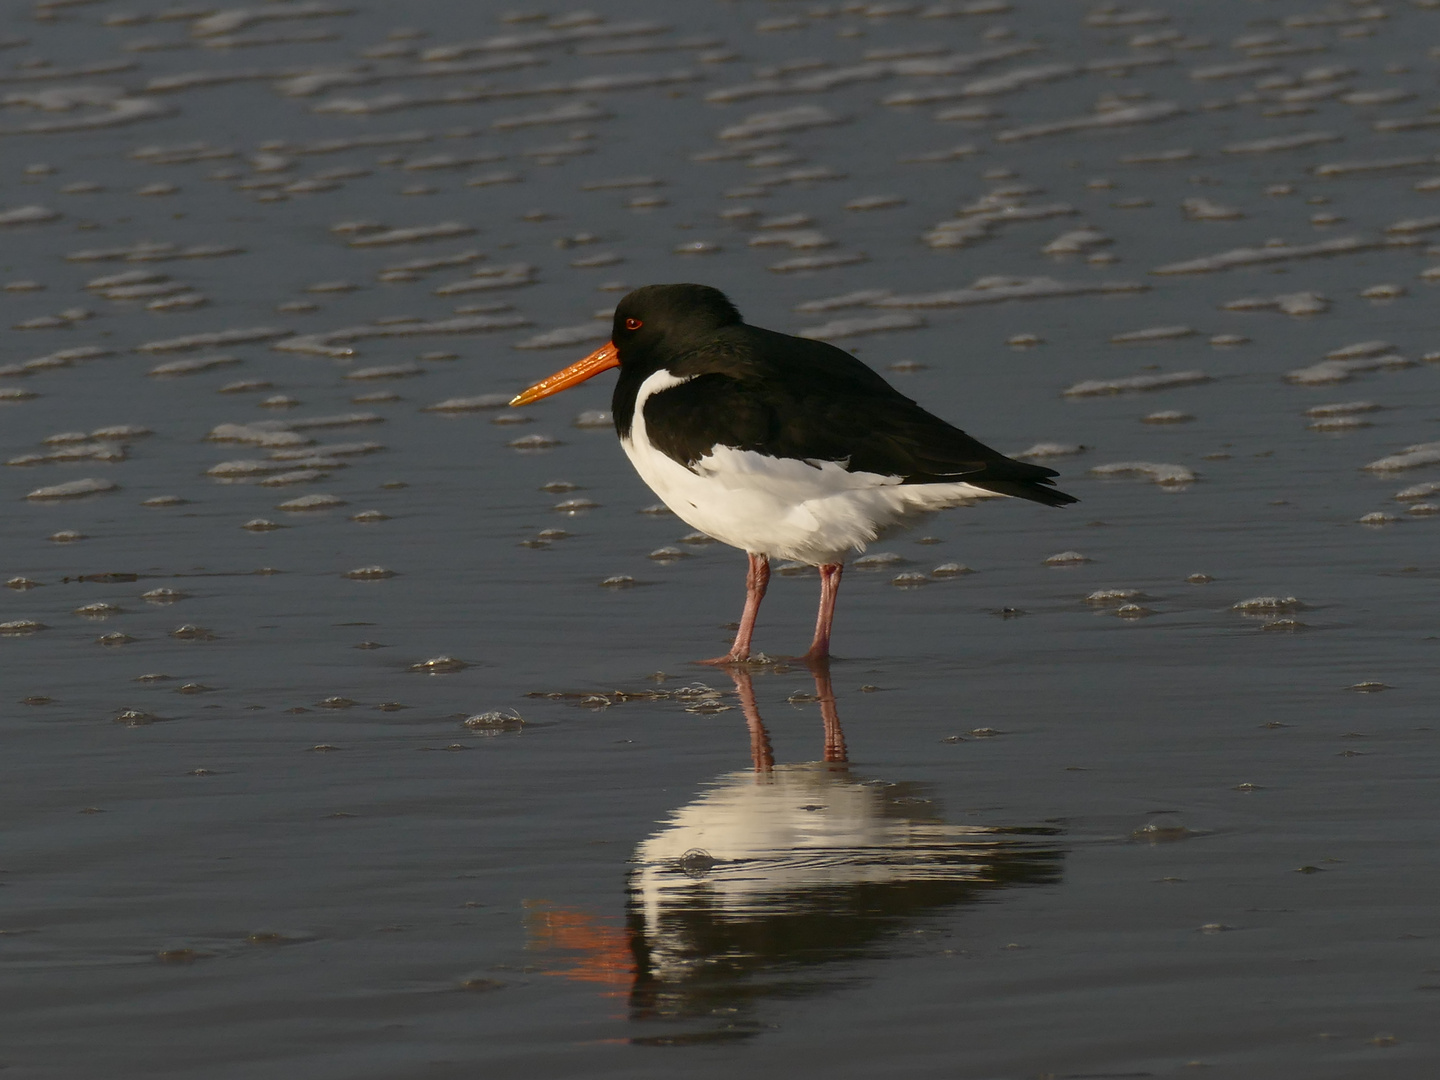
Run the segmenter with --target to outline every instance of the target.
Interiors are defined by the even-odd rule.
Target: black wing
[[[1055,470],[1007,458],[903,396],[864,364],[836,347],[743,325],[723,331],[715,342],[670,364],[672,372],[690,381],[654,395],[644,406],[647,435],[661,451],[690,468],[717,444],[779,457],[840,463],[850,471],[900,477],[907,484],[963,482],[992,491],[1057,506],[1078,500],[1054,488]]]

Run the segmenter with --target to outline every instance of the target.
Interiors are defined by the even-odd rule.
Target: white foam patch
[[[817,229],[773,229],[753,235],[747,242],[749,247],[788,247],[794,250],[804,250],[831,247],[835,241]]]
[[[38,501],[55,500],[81,497],[93,494],[111,492],[119,489],[119,485],[113,481],[95,478],[83,478],[56,485],[38,488],[27,494],[26,499]]]
[[[512,53],[480,60],[418,64],[401,64],[381,69],[370,66],[350,66],[294,74],[276,83],[275,88],[282,94],[292,97],[309,97],[334,88],[368,85],[386,81],[480,75],[546,63],[540,56],[528,53]],[[156,87],[156,79],[147,86],[151,92],[169,87]]]
[[[857,212],[865,212],[890,208],[905,205],[908,201],[905,197],[897,195],[874,195],[870,196],[863,196],[847,200],[843,207],[847,210]]]
[[[78,262],[124,261],[131,262],[157,262],[185,259],[216,258],[243,254],[246,249],[240,246],[225,244],[207,244],[183,246],[168,242],[141,241],[133,244],[119,247],[99,249],[87,249],[71,253],[65,257],[67,261]]]
[[[1310,171],[1316,176],[1332,178],[1409,169],[1433,164],[1440,160],[1440,155],[1423,155],[1381,159],[1359,160],[1325,163],[1311,167]]]
[[[585,410],[578,414],[572,422],[572,426],[581,429],[608,429],[614,427],[614,419],[612,413],[607,410]]]
[[[165,280],[142,283],[130,283],[112,286],[96,286],[92,283],[86,286],[105,299],[118,301],[137,300],[147,300],[181,294],[189,292],[191,287],[183,283]],[[157,275],[163,279],[167,275]]]
[[[1142,476],[1157,484],[1165,486],[1188,485],[1197,479],[1197,474],[1192,470],[1182,465],[1146,462],[1142,461],[1125,461],[1094,466],[1088,471],[1092,474],[1103,477],[1130,476]]]
[[[930,293],[892,296],[872,302],[875,307],[924,308],[963,307],[1019,300],[1032,300],[1095,294],[1114,294],[1145,292],[1150,287],[1142,283],[1113,281],[1105,282],[1065,282],[1047,277],[1025,278],[993,277],[978,279],[971,287]]]
[[[474,271],[470,278],[440,285],[434,290],[434,294],[442,297],[520,287],[536,283],[535,269],[531,264],[516,263],[487,267]]]
[[[266,487],[287,486],[296,484],[316,482],[328,478],[328,471],[312,468],[307,468],[280,472],[267,476],[259,481],[260,486]]]
[[[205,332],[143,343],[134,347],[135,352],[164,353],[228,345],[248,344],[273,340],[291,335],[293,331],[264,327]]]
[[[1135,392],[1147,392],[1196,385],[1212,381],[1212,377],[1200,371],[1185,371],[1165,374],[1144,375],[1102,380],[1088,380],[1077,383],[1063,391],[1064,396],[1077,397],[1101,396]]]
[[[1291,612],[1304,609],[1308,606],[1294,596],[1258,596],[1239,601],[1232,605],[1232,610],[1245,614],[1265,615]]]
[[[311,111],[319,114],[372,115],[423,107],[461,105],[534,96],[628,91],[689,83],[702,77],[694,71],[682,69],[665,72],[598,75],[570,81],[505,87],[471,87],[428,94],[390,93],[367,98],[341,97],[330,98],[311,107]],[[551,124],[590,121],[609,118],[610,113],[589,101],[562,105],[550,110],[520,116],[499,118],[491,124],[496,130],[510,130]],[[359,75],[352,82],[368,81]],[[445,74],[441,72],[423,72],[427,74]]]
[[[774,188],[792,184],[803,185],[819,182],[841,180],[846,179],[847,174],[827,166],[800,166],[758,176],[751,182],[760,188]]]
[[[1018,458],[1042,459],[1076,455],[1086,452],[1088,448],[1083,445],[1051,442],[1040,442],[1033,445],[1025,450],[1010,456]]]
[[[1167,164],[1193,160],[1200,156],[1198,152],[1192,148],[1183,147],[1169,150],[1153,151],[1144,151],[1122,155],[1119,160],[1124,164]]]
[[[1208,256],[1163,265],[1152,270],[1151,274],[1164,275],[1213,272],[1234,268],[1366,252],[1389,246],[1389,242],[1382,239],[1366,239],[1358,237],[1345,237],[1308,244],[1291,245],[1286,243],[1268,244],[1262,247],[1242,247]]]
[[[1327,385],[1349,381],[1359,374],[1375,371],[1404,369],[1416,366],[1416,362],[1394,354],[1346,359],[1328,359],[1307,367],[1293,370],[1286,374],[1285,380],[1294,384],[1306,386]]]
[[[1037,51],[1040,47],[1032,43],[1019,43],[992,47],[971,53],[954,53],[935,56],[914,56],[894,61],[893,70],[897,76],[927,78],[952,76],[970,73],[989,65]],[[961,9],[974,9],[976,4],[933,4],[922,12],[922,17],[939,17],[940,13],[962,14]],[[907,102],[892,102],[886,98],[885,104],[910,104]]]
[[[660,34],[669,29],[665,25],[650,21],[636,21],[580,25],[512,33],[433,47],[422,52],[420,59],[426,62],[458,60],[479,53],[509,52],[514,50],[558,47],[576,43],[615,38],[626,38]]]
[[[269,456],[273,460],[281,461],[302,462],[313,456],[331,458],[366,455],[384,450],[385,445],[372,441],[358,441],[343,443],[329,443],[314,445],[302,450],[292,449],[273,449]]]
[[[1110,342],[1117,344],[1140,344],[1166,342],[1191,336],[1197,333],[1191,326],[1182,325],[1153,327],[1111,335]]]
[[[788,273],[828,269],[859,264],[869,260],[868,254],[861,252],[837,252],[821,255],[796,256],[770,265],[766,268],[775,273]]]
[[[347,380],[359,381],[413,377],[427,374],[426,369],[417,363],[403,363],[401,364],[381,365],[358,368],[347,372],[343,377]]]
[[[282,473],[303,464],[307,468],[343,468],[347,463],[320,457],[290,461],[259,459],[241,459],[219,462],[206,470],[206,475],[222,481],[244,480]]]
[[[241,363],[241,359],[235,356],[221,355],[185,360],[171,361],[157,365],[149,370],[147,374],[154,377],[174,377],[191,375]]]
[[[72,366],[74,362],[102,358],[114,355],[114,350],[98,346],[79,346],[61,350],[25,361],[18,365],[10,365],[0,370],[0,374],[9,375],[26,375],[41,371]]]
[[[295,498],[277,505],[276,509],[289,512],[304,512],[324,510],[349,505],[346,501],[336,496],[325,494],[313,494]]]
[[[60,212],[38,205],[27,205],[8,210],[0,211],[0,227],[46,223],[59,220],[62,216]]]
[[[878,333],[921,328],[926,325],[924,318],[916,314],[895,313],[874,316],[839,319],[798,330],[797,336],[814,340],[831,341]]]
[[[125,448],[110,442],[86,442],[65,445],[47,452],[21,455],[7,459],[6,466],[29,466],[54,463],[69,463],[87,460],[110,462],[118,462],[126,460],[127,454]]]
[[[264,6],[224,10],[201,16],[190,23],[190,34],[201,38],[233,33],[269,21],[346,16],[355,14],[355,8],[308,0],[289,2],[282,0],[273,0]]]
[[[464,223],[451,221],[428,225],[397,228],[387,228],[357,236],[349,241],[350,247],[365,248],[457,238],[474,234],[475,228]]]
[[[745,139],[761,135],[777,134],[845,123],[851,119],[820,106],[805,105],[779,111],[753,114],[740,123],[722,129],[718,136],[723,140]]]
[[[570,346],[608,340],[611,335],[611,327],[593,322],[574,326],[558,328],[513,342],[512,347],[518,349],[544,349]]]
[[[955,96],[961,98],[997,96],[1022,91],[1031,87],[1078,76],[1085,73],[1085,67],[1073,64],[1052,62],[1041,64],[1020,66],[1001,73],[969,81],[955,90]]]
[[[385,418],[375,413],[361,412],[346,413],[305,418],[297,418],[286,421],[277,421],[272,423],[283,424],[285,428],[298,431],[373,424],[385,422]]]
[[[1334,142],[1341,141],[1343,136],[1334,132],[1314,131],[1250,140],[1229,144],[1221,148],[1225,154],[1259,154],[1302,149]]]
[[[26,134],[52,134],[95,130],[126,125],[136,122],[172,116],[179,110],[165,102],[147,98],[129,97],[118,97],[103,104],[99,112],[58,120],[33,121],[26,123],[0,126],[0,136]]]
[[[1112,109],[1074,118],[1031,125],[1001,131],[994,136],[997,142],[1017,142],[1050,135],[1159,122],[1182,115],[1185,111],[1177,103],[1163,101]]]
[[[1147,599],[1142,590],[1122,588],[1110,588],[1092,591],[1081,600],[1085,603],[1096,606],[1113,606],[1141,599]]]
[[[1406,219],[1395,222],[1386,227],[1386,232],[1392,234],[1411,235],[1440,229],[1440,215],[1431,215],[1425,217]]]
[[[1197,81],[1216,81],[1249,77],[1273,72],[1280,67],[1276,62],[1265,60],[1247,60],[1204,66],[1190,70],[1190,79]]]
[[[213,427],[206,437],[207,441],[245,443],[265,447],[290,447],[310,444],[312,440],[276,421],[258,421],[250,424],[223,423]]]
[[[531,322],[521,315],[464,315],[433,321],[418,320],[411,322],[360,325],[312,334],[294,335],[271,345],[272,350],[336,357],[350,357],[358,354],[352,343],[370,339],[477,333],[523,327]]]
[[[1249,297],[1227,302],[1221,306],[1225,310],[1247,312],[1251,311],[1272,310],[1296,317],[1323,314],[1330,309],[1331,303],[1328,298],[1319,293],[1307,291],[1275,295],[1271,297]]]
[[[815,313],[864,306],[886,298],[892,295],[892,289],[865,289],[851,292],[832,297],[803,302],[795,306],[794,310],[803,313]]]
[[[1428,498],[1432,496],[1440,495],[1440,481],[1431,481],[1410,486],[1399,491],[1392,497],[1396,501],[1416,501]]]
[[[1056,256],[1063,255],[1079,255],[1099,247],[1106,246],[1114,242],[1112,238],[1098,229],[1088,226],[1079,229],[1071,230],[1062,233],[1042,248],[1044,254]]]
[[[1366,401],[1357,401],[1313,406],[1305,410],[1305,415],[1309,417],[1321,418],[1334,417],[1344,417],[1376,411],[1382,409],[1380,405]]]
[[[507,406],[513,395],[501,394],[487,394],[464,397],[452,397],[423,408],[422,411],[430,412],[453,413],[498,409]]]
[[[894,65],[882,62],[870,62],[808,74],[767,78],[710,91],[704,98],[709,102],[726,104],[758,97],[806,93],[820,93],[846,86],[888,78],[894,74]]]
[[[1237,208],[1218,203],[1206,198],[1194,197],[1182,200],[1181,207],[1186,217],[1191,220],[1202,221],[1227,221],[1243,219],[1246,215]]]
[[[574,102],[542,111],[499,118],[490,123],[493,130],[508,131],[541,126],[597,121],[611,118],[613,114],[604,108],[591,102]]]
[[[1376,460],[1362,467],[1365,471],[1380,472],[1401,471],[1431,465],[1440,464],[1440,442],[1407,445],[1402,451]]]
[[[993,235],[998,228],[1006,225],[1072,215],[1078,212],[1075,207],[1062,203],[1027,206],[1017,199],[1001,197],[983,199],[976,203],[962,209],[962,217],[941,221],[922,234],[921,239],[927,246],[938,249],[963,247]]]

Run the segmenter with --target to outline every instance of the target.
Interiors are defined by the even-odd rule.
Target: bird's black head
[[[632,291],[622,299],[615,312],[612,336],[624,374],[648,374],[665,365],[667,361],[703,344],[719,329],[742,323],[740,313],[723,293],[709,286],[685,283],[646,286]]]
[[[703,347],[721,329],[742,324],[741,316],[725,295],[712,287],[694,284],[651,285],[630,292],[619,304],[615,313],[611,340],[581,360],[526,388],[509,403],[513,406],[528,405],[618,366],[621,370],[614,394],[616,424],[622,435],[628,431],[638,390],[644,379],[688,353]]]

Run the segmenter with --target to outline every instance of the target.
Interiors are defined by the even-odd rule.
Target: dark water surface
[[[1125,8],[1044,0],[890,3],[596,1],[584,12],[474,2],[181,4],[15,0],[0,16],[0,501],[0,806],[1,1066],[18,1077],[901,1076],[1430,1077],[1440,1066],[1435,799],[1440,642],[1440,142],[1440,3],[1235,0]],[[830,677],[779,662],[732,677],[688,662],[723,650],[742,600],[743,558],[659,513],[603,423],[609,379],[509,413],[496,403],[595,347],[626,287],[680,279],[716,284],[757,324],[834,339],[987,443],[1052,464],[1082,504],[1060,513],[1020,502],[958,509],[882,544],[845,579]],[[756,640],[776,656],[805,646],[819,581],[778,573]]]

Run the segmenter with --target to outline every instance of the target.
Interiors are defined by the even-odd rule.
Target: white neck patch
[[[643,381],[638,391],[635,409],[637,419],[641,415],[645,402],[651,397],[666,390],[682,385],[694,379],[695,375],[683,376],[677,376],[663,368],[653,373]]]

